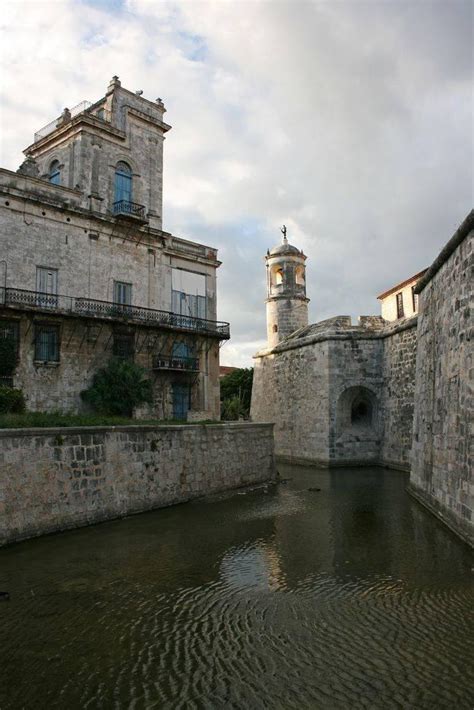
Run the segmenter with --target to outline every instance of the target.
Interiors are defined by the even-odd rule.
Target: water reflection
[[[0,708],[13,708],[346,708],[471,708],[473,684],[472,561],[469,550],[404,494],[405,475],[376,468],[328,471],[282,468],[282,474],[293,480],[266,490],[190,504],[25,543],[0,551],[0,587],[11,591],[12,601],[0,605]]]

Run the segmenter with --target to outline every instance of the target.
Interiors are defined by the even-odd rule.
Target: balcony
[[[23,311],[31,311],[49,315],[53,314],[126,323],[160,328],[168,330],[192,333],[224,340],[230,338],[230,328],[228,323],[177,314],[165,311],[93,299],[2,287],[0,291],[0,307]]]
[[[146,223],[148,221],[145,213],[145,206],[126,200],[120,200],[113,203],[112,210],[113,215],[118,218],[132,219],[134,221],[142,223]]]
[[[153,365],[153,370],[160,370],[180,372],[199,372],[199,359],[192,357],[179,357],[175,356],[167,357],[169,356],[158,355],[155,359]]]

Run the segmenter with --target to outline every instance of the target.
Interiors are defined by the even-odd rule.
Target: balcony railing
[[[24,310],[31,310],[47,314],[55,313],[82,317],[124,321],[149,326],[159,326],[167,329],[191,332],[218,338],[222,340],[230,338],[230,328],[228,323],[177,314],[165,311],[93,299],[9,288],[1,287],[0,292],[0,306]]]
[[[153,370],[169,370],[191,372],[199,372],[199,359],[192,357],[182,357],[158,355],[155,359],[153,365]]]
[[[112,211],[114,216],[121,217],[119,216],[130,217],[135,218],[141,221],[146,221],[145,206],[132,202],[125,200],[120,200],[113,203]]]

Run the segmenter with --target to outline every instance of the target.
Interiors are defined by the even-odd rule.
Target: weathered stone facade
[[[170,418],[177,413],[172,390],[190,400],[183,408],[204,412],[207,418],[219,418],[219,340],[229,337],[228,323],[217,323],[216,270],[220,263],[213,248],[175,237],[161,229],[163,150],[164,133],[171,127],[163,122],[164,107],[161,100],[153,103],[128,91],[114,78],[102,100],[72,116],[70,112],[36,135],[36,140],[25,152],[28,158],[17,173],[0,169],[0,333],[14,332],[18,340],[18,365],[12,379],[15,385],[24,389],[30,409],[77,411],[82,406],[79,394],[89,383],[98,366],[119,350],[118,342],[128,340],[129,355],[148,368],[153,377],[156,405],[149,414]],[[55,357],[43,357],[36,343],[45,331],[55,342]]]
[[[274,479],[276,474],[274,463],[272,425],[236,424],[215,425],[106,427],[64,429],[0,431],[0,545],[52,532],[64,530],[187,501],[200,496]]]
[[[275,421],[275,446],[278,457],[297,462],[311,462],[321,465],[351,465],[383,462],[408,471],[411,436],[414,374],[416,353],[416,318],[389,327],[379,317],[362,317],[358,326],[352,326],[350,317],[340,316],[302,329],[275,348],[256,356],[251,414],[254,421]]]
[[[416,374],[413,454],[410,487],[412,493],[468,542],[474,545],[474,482],[472,478],[473,466],[474,370],[472,340],[473,336],[472,311],[474,283],[474,211],[472,211],[460,227],[419,284],[420,304]]]

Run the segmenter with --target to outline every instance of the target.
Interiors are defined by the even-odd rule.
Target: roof
[[[227,375],[239,369],[240,368],[229,366],[225,366],[221,365],[220,367],[219,365],[219,377],[222,377]]]
[[[284,244],[280,244],[272,248],[268,253],[269,256],[273,256],[287,254],[297,254],[299,255],[303,253],[296,247],[292,245],[287,242],[282,243]]]
[[[386,291],[377,296],[377,299],[380,300],[397,291],[398,291],[416,280],[417,283],[419,279],[426,273],[428,269],[424,269],[411,277],[395,285]]]
[[[426,271],[424,275],[416,285],[415,292],[419,294],[433,278],[452,254],[458,246],[474,229],[474,210],[471,210],[470,212],[441,251],[436,259]]]

